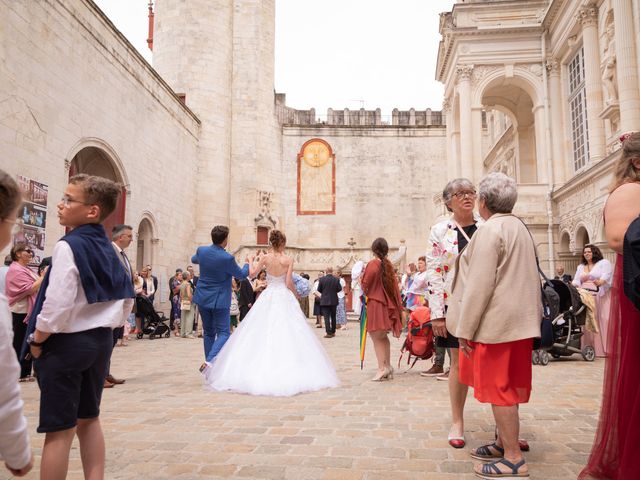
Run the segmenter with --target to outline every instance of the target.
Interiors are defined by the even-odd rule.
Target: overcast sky
[[[381,108],[384,114],[389,114],[393,108],[441,109],[443,86],[434,80],[438,44],[440,37],[438,32],[439,12],[452,10],[453,0],[276,0],[276,30],[275,87],[277,92],[287,94],[287,105],[301,109],[316,107],[317,114],[324,115],[327,108]],[[152,56],[146,45],[148,0],[94,0],[132,44],[152,63]]]

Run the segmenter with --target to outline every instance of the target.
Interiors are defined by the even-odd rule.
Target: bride
[[[331,361],[307,321],[294,294],[295,290],[292,280],[293,260],[284,254],[286,238],[282,232],[275,230],[270,233],[269,242],[272,248],[270,252],[257,258],[257,264],[252,273],[266,268],[268,285],[217,356],[212,366],[205,371],[206,382],[213,390],[241,392],[256,395],[289,396],[308,391],[313,391],[337,386],[339,382]]]

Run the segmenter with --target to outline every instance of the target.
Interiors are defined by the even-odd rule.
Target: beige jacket
[[[449,304],[446,321],[447,330],[457,337],[488,344],[504,343],[529,338],[539,337],[542,311],[540,281],[535,259],[534,243],[527,229],[517,217],[509,214],[494,214],[480,227],[456,262],[456,273],[452,283],[452,298]]]

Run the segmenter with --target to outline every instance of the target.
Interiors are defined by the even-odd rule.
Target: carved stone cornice
[[[456,72],[458,81],[468,81],[471,79],[473,72],[474,68],[473,65],[459,65],[457,66],[456,67]]]
[[[598,7],[594,5],[590,5],[579,8],[577,15],[577,18],[583,27],[588,26],[597,26],[598,16]]]

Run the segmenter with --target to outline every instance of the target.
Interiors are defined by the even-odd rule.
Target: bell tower
[[[233,53],[233,0],[157,0],[156,4],[153,49],[153,66],[176,92],[185,95],[185,103],[201,119],[198,166],[195,185],[185,185],[175,178],[176,189],[187,188],[196,188],[195,223],[195,241],[200,244],[210,242],[209,232],[215,224],[229,224],[230,179]]]

